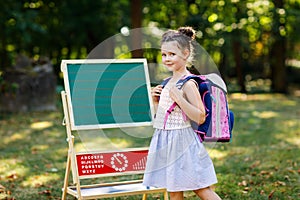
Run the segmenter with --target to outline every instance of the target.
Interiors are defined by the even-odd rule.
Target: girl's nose
[[[170,55],[166,55],[165,60],[168,60],[166,61],[170,60]]]

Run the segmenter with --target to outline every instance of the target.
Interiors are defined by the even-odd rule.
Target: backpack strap
[[[164,88],[165,86],[169,81],[171,78],[172,77],[167,77],[169,78],[164,79],[161,84]]]
[[[167,111],[164,119],[164,127],[163,127],[165,130],[166,123],[169,116],[176,106],[177,106],[176,102],[174,102]]]
[[[186,82],[190,80],[190,79],[194,79],[199,85],[203,82],[204,82],[205,78],[204,76],[194,75],[193,74],[185,76],[179,80],[176,84],[176,86],[178,89],[182,89],[182,88]],[[177,105],[177,104],[175,101],[168,109],[164,119],[164,130],[168,118],[171,113]],[[165,79],[161,84],[164,86],[166,85],[171,78],[170,76],[169,78]],[[183,118],[186,122],[187,118],[187,117],[183,110],[182,112]]]
[[[169,108],[166,113],[164,120],[164,128],[165,130],[166,123],[169,116],[174,109],[177,105],[177,104],[175,101]],[[176,84],[176,86],[179,88],[177,89],[181,89],[183,85],[186,81],[188,81],[187,79],[185,82],[184,79],[185,80],[185,77],[179,80]],[[164,88],[167,83],[168,83],[171,78],[172,77],[167,77],[169,78],[164,79],[162,83],[161,84],[163,87]],[[182,79],[184,82],[181,87],[178,87],[177,84],[179,82],[181,81]],[[186,114],[182,111],[183,116],[184,120],[187,120],[187,118]]]

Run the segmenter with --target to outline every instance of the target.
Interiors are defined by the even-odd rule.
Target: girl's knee
[[[203,194],[207,192],[210,192],[211,188],[209,187],[205,187],[207,188],[196,189],[198,190],[193,190],[193,192],[194,192],[198,195]]]
[[[172,200],[183,200],[183,192],[169,192],[170,198]]]

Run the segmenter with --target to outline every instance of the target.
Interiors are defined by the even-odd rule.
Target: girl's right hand
[[[151,92],[152,98],[155,103],[158,103],[159,102],[159,98],[162,91],[163,87],[162,85],[157,85],[156,87],[152,88]]]

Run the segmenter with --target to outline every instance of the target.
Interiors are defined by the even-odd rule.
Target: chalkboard
[[[153,107],[150,92],[150,83],[146,59],[86,59],[84,60],[62,60],[61,65],[61,70],[63,73],[65,90],[67,95],[68,107],[70,115],[71,130],[125,127],[142,126],[151,125],[153,117]]]

